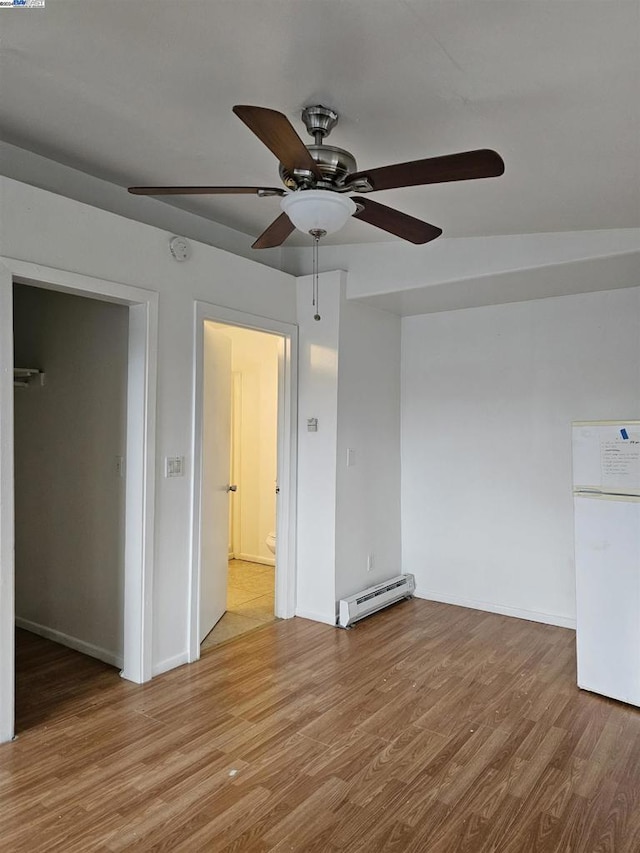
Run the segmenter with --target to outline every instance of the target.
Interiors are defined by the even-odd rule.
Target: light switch
[[[346,461],[347,467],[353,467],[356,463],[356,456],[355,449],[351,448],[347,448]]]
[[[165,457],[165,478],[181,477],[184,476],[184,457],[180,456],[175,457]]]

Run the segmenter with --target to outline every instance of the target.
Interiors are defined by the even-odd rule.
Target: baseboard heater
[[[403,574],[394,577],[385,582],[370,587],[354,595],[339,601],[339,608],[338,625],[343,628],[347,628],[359,620],[386,607],[403,599],[412,597],[415,591],[415,577],[411,574]]]

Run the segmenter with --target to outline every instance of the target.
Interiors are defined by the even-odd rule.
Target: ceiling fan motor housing
[[[320,105],[312,105],[304,108],[302,112],[302,119],[309,133],[314,139],[317,144],[332,131],[338,121],[338,114],[333,110]]]
[[[312,173],[305,170],[290,170],[280,164],[279,174],[286,187],[292,191],[311,187],[320,189],[339,190],[343,188],[344,181],[348,174],[357,172],[356,160],[351,153],[343,149],[323,144],[324,138],[329,135],[338,121],[338,114],[332,109],[319,105],[304,107],[302,118],[308,132],[314,139],[314,145],[306,146],[314,161],[318,164],[322,176],[320,180]]]
[[[294,190],[312,186],[317,188],[339,190],[347,175],[357,171],[356,160],[350,152],[333,146],[320,144],[306,147],[321,171],[322,179],[318,180],[312,173],[305,170],[289,170],[280,163],[279,174],[287,189]]]

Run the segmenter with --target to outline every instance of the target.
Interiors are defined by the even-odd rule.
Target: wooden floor
[[[388,851],[430,853],[562,851],[566,853],[637,853],[640,849],[640,710],[576,690],[573,631],[417,600],[401,604],[345,631],[299,619],[277,622],[207,651],[199,663],[170,672],[141,687],[123,681],[108,667],[21,631],[18,643],[18,740],[0,747],[0,849],[11,853],[113,851],[299,851],[319,853]]]

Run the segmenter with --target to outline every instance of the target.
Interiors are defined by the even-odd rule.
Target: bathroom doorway
[[[196,660],[201,650],[280,618],[294,615],[291,514],[295,447],[292,354],[295,343],[295,327],[267,320],[258,325],[255,317],[199,304],[202,319],[196,344],[196,434],[194,452],[194,563],[190,657]]]
[[[207,321],[205,331],[205,372],[208,359],[217,357],[224,346],[231,357],[225,356],[225,370],[230,370],[230,384],[225,378],[221,383],[229,392],[229,414],[219,428],[229,430],[228,555],[225,613],[205,636],[209,623],[201,625],[202,650],[275,620],[275,574],[276,558],[278,367],[283,341],[281,337],[263,331]],[[218,389],[210,389],[217,399]]]

